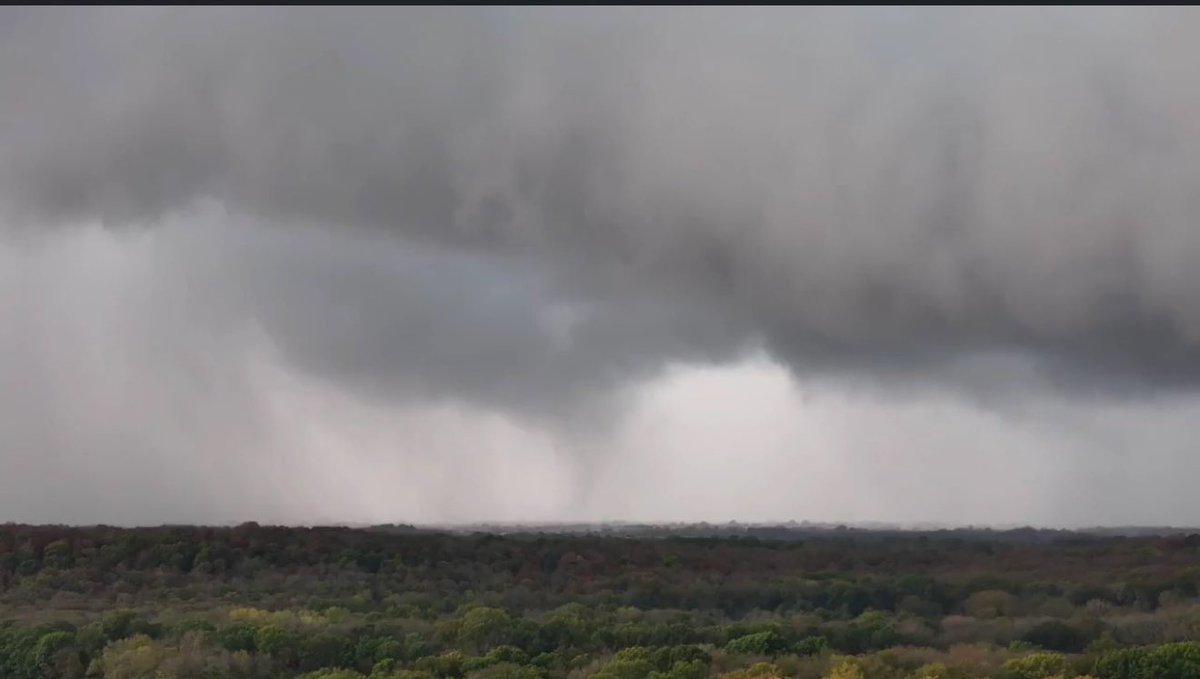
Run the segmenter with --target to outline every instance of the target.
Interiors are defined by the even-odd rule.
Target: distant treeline
[[[263,526],[137,528],[40,526],[0,525],[0,656],[0,677],[198,677],[403,677],[407,679],[584,679],[747,679],[779,676],[884,678],[1097,676],[1102,679],[1200,677],[1200,535],[1182,533],[1129,536],[1046,530],[871,530],[796,526],[610,526],[551,534],[523,526],[502,534],[402,526],[299,528]]]
[[[701,523],[670,524],[602,523],[510,524],[469,524],[421,528],[410,525],[381,525],[367,527],[374,530],[401,532],[431,531],[461,534],[478,532],[506,535],[598,535],[651,538],[692,537],[754,537],[766,540],[787,541],[851,536],[858,540],[926,537],[936,539],[959,539],[1019,543],[1045,543],[1080,537],[1163,537],[1200,533],[1199,529],[1160,526],[1097,527],[1080,529],[1062,529],[1026,527],[995,528],[991,527],[939,527],[922,524],[909,525],[876,523],[862,524],[799,523],[765,524],[731,522],[723,524]]]

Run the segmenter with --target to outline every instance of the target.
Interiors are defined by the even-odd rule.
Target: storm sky
[[[1200,16],[1194,8],[892,8],[664,9],[636,8],[0,8],[0,520],[75,523],[798,520],[1060,525],[1200,524],[1196,432],[1200,422],[1200,188]]]

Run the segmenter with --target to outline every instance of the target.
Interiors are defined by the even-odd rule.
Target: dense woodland
[[[913,532],[840,530],[629,530],[579,534],[443,532],[392,526],[371,529],[263,527],[80,528],[0,525],[0,678],[148,678],[499,679],[748,679],[780,677],[859,679],[989,677],[1020,679],[1091,676],[1100,679],[1200,679],[1200,535],[1170,534],[1129,537],[1042,531]]]

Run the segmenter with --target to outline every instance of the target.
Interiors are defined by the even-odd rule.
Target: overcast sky
[[[1200,85],[1200,16],[1194,8],[1002,9],[2,8],[0,24],[0,520],[40,522],[411,522],[551,520],[930,521],[953,524],[1200,524],[1200,456],[1195,444],[1200,412]]]

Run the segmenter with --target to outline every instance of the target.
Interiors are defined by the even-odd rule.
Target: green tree
[[[101,656],[94,661],[88,671],[89,676],[97,676],[106,679],[158,679],[159,670],[165,659],[166,655],[163,648],[146,635],[140,634],[113,642],[106,648]]]
[[[1047,652],[1037,652],[1023,657],[1011,659],[1005,662],[1002,668],[1005,677],[1009,679],[1045,679],[1058,675],[1069,675],[1072,671],[1071,662],[1067,657],[1059,653]]]
[[[501,609],[486,607],[476,607],[464,612],[459,629],[459,641],[470,649],[481,653],[509,641],[509,630],[513,627],[513,622],[509,614]]]
[[[731,640],[726,644],[725,649],[730,653],[746,655],[775,655],[788,650],[788,642],[774,630],[768,630],[739,637]]]

